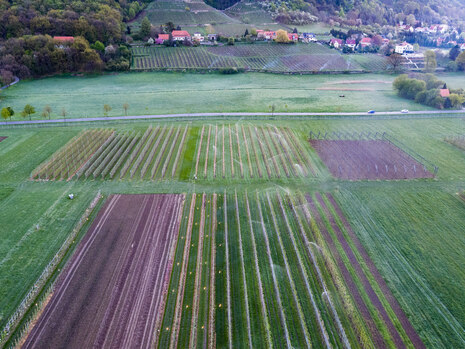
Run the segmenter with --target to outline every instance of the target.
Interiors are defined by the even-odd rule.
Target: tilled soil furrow
[[[119,195],[111,196],[91,227],[57,284],[57,290],[25,344],[25,348],[60,347],[67,348],[112,347],[151,348],[154,342],[155,332],[155,321],[162,299],[166,294],[166,285],[172,265],[172,244],[177,238],[184,195],[164,195]]]

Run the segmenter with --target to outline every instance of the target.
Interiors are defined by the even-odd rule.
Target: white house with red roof
[[[409,53],[414,51],[413,45],[410,44],[406,42],[404,42],[395,46],[395,53],[400,54]]]
[[[295,33],[288,33],[288,37],[290,41],[292,41],[297,42],[299,39],[299,34]]]
[[[344,46],[344,43],[342,39],[334,38],[330,40],[330,46],[334,47],[334,48],[338,49]]]
[[[355,50],[356,44],[356,40],[354,39],[347,39],[345,43],[345,47],[346,47],[352,50]]]
[[[191,41],[191,36],[187,31],[183,30],[176,30],[172,31],[172,36],[174,41]]]
[[[372,39],[369,37],[366,37],[362,38],[359,44],[360,44],[361,48],[363,48],[368,47],[372,45]]]

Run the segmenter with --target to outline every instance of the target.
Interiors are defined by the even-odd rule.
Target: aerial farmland
[[[465,26],[465,10],[459,0],[391,2],[387,0],[342,1],[324,0],[146,0],[0,1],[0,324],[0,348],[55,349],[108,348],[179,349],[250,348],[433,349],[465,348]]]
[[[460,304],[461,270],[454,260],[460,260],[464,240],[456,233],[464,223],[463,179],[464,151],[452,144],[462,132],[462,120],[455,117],[439,119],[425,116],[399,119],[364,117],[352,120],[333,118],[311,120],[266,118],[195,121],[142,121],[125,124],[98,124],[17,128],[2,128],[2,219],[12,231],[10,243],[17,247],[13,251],[2,244],[5,253],[0,268],[8,281],[13,272],[21,282],[2,283],[2,327],[18,313],[17,330],[8,334],[8,343],[18,343],[32,349],[49,342],[54,347],[104,346],[174,347],[448,347],[448,343],[462,344],[463,309]],[[35,211],[19,223],[12,220],[11,210],[26,210],[26,205]],[[442,262],[432,264],[424,259],[425,253]],[[24,144],[37,147],[33,157]],[[453,278],[436,279],[446,271]],[[427,213],[428,219],[421,219],[420,212]],[[29,203],[22,198],[28,191]],[[20,263],[26,256],[30,263]]]

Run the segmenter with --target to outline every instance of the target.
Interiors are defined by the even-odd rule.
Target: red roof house
[[[449,89],[445,88],[447,89],[440,89],[440,96],[444,98],[446,98],[450,96],[450,92]]]
[[[372,39],[368,37],[364,37],[366,38],[362,38],[362,41],[361,39],[360,44],[362,48],[364,47],[371,46],[372,43]]]
[[[191,36],[190,35],[187,31],[183,30],[173,30],[172,33],[173,40],[178,41],[185,41],[185,40],[189,41],[191,40]]]
[[[156,44],[163,44],[164,42],[169,40],[169,34],[159,34],[157,39],[155,41]]]
[[[74,37],[72,36],[54,36],[53,39],[61,42],[68,42],[73,43],[74,41]]]
[[[299,38],[299,35],[296,33],[288,33],[288,37],[290,41],[292,41],[297,42]]]
[[[342,47],[344,43],[342,39],[333,38],[330,42],[330,46],[332,46],[336,48],[338,48]]]

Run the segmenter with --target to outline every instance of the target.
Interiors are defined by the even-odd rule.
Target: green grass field
[[[376,74],[322,75],[285,76],[255,73],[240,74],[227,77],[217,74],[157,73],[148,72],[76,77],[56,77],[22,82],[0,93],[0,107],[11,106],[17,112],[12,120],[22,120],[20,113],[26,103],[33,105],[38,112],[31,117],[38,120],[45,105],[52,106],[51,118],[62,118],[61,109],[66,108],[68,118],[104,116],[103,104],[109,104],[112,108],[110,116],[124,115],[123,104],[129,103],[128,115],[141,115],[204,112],[268,112],[271,105],[276,105],[276,111],[307,112],[364,112],[371,109],[382,111],[397,111],[405,108],[411,110],[428,110],[428,107],[397,97],[390,85],[395,76]],[[340,98],[341,93],[346,97]],[[347,84],[348,79],[353,82]]]
[[[248,339],[245,317],[243,279],[241,269],[234,192],[238,193],[243,247],[246,265],[253,264],[252,243],[249,236],[245,192],[251,202],[252,217],[260,217],[254,193],[258,189],[266,229],[288,229],[283,215],[274,223],[271,212],[279,212],[279,202],[274,195],[277,191],[283,200],[288,197],[296,199],[303,193],[332,193],[359,238],[419,335],[428,347],[442,348],[463,346],[465,319],[462,291],[465,286],[463,270],[465,241],[461,233],[465,218],[465,204],[458,196],[465,188],[465,152],[444,141],[445,137],[465,133],[465,126],[461,117],[437,119],[406,119],[392,120],[342,119],[300,120],[266,120],[265,125],[290,128],[301,146],[309,151],[316,171],[316,177],[260,179],[227,175],[214,178],[209,167],[207,177],[193,178],[202,126],[223,126],[222,120],[213,119],[208,123],[195,121],[190,124],[185,151],[180,159],[180,176],[157,182],[127,179],[113,181],[98,179],[38,182],[28,180],[32,171],[82,130],[84,126],[33,128],[0,128],[0,136],[8,136],[0,145],[0,254],[0,328],[4,325],[81,216],[99,189],[105,195],[113,193],[149,193],[164,192],[207,193],[210,201],[213,193],[221,194],[227,189],[227,211],[231,291],[232,339],[235,346],[247,343]],[[440,168],[435,180],[347,182],[333,179],[323,164],[304,142],[309,132],[387,132]],[[268,241],[273,251],[272,259],[279,267],[277,277],[292,344],[301,346],[305,340],[305,331],[309,331],[311,339],[318,331],[309,314],[310,300],[303,295],[305,286],[297,271],[299,253],[293,252],[292,241],[283,235],[281,242],[276,235]],[[265,347],[266,321],[255,313],[260,312],[260,296],[256,293],[258,282],[252,268],[245,273],[250,308],[253,345]],[[226,278],[216,280],[216,302],[224,306],[216,312],[217,345],[227,344],[229,322],[226,312]],[[343,308],[335,293],[334,300],[350,342],[357,348],[357,331],[366,331],[344,316]],[[270,291],[273,277],[268,262],[260,260],[259,265],[263,272],[262,281],[266,287],[267,304],[276,304],[276,294]],[[226,271],[226,257],[219,244],[226,243],[224,229],[219,229],[216,238],[217,248],[216,269]],[[131,131],[144,132],[149,123],[110,125],[121,134]],[[186,313],[186,318],[181,321],[180,343],[188,343],[191,313]],[[239,121],[228,120],[228,125],[260,127],[264,121],[247,118]],[[199,322],[208,326],[208,300],[200,298]],[[286,339],[280,328],[272,328],[271,337],[274,344]],[[192,304],[194,277],[193,273],[188,283],[190,291],[184,295],[186,304]],[[259,255],[266,255],[266,242],[262,236],[256,235],[259,251]],[[380,292],[374,288],[393,323],[397,321]],[[287,262],[291,266],[292,278],[288,280],[281,244],[285,247]],[[270,308],[269,321],[280,321],[279,308]],[[195,271],[197,251],[192,252],[188,270]],[[380,322],[377,327],[388,341],[393,339]],[[217,206],[218,221],[224,222],[222,205]],[[290,229],[298,229],[298,223],[290,214]],[[168,299],[167,312],[174,312],[175,302]],[[368,311],[379,321],[376,311],[371,305]],[[198,225],[191,238],[197,241],[199,234]],[[204,258],[208,266],[213,262],[205,251]],[[200,328],[196,340],[203,341],[204,335]],[[262,224],[253,221],[254,230],[258,232]],[[301,327],[301,318],[309,325],[305,330]],[[66,197],[73,192],[77,197],[72,201]],[[294,286],[299,294],[297,302],[293,294]],[[174,122],[175,126],[186,126],[186,122]],[[207,206],[207,215],[214,211],[212,206]],[[204,249],[212,248],[208,238]],[[336,250],[343,254],[342,246],[336,245]],[[326,76],[326,85],[339,80],[335,78],[330,82]],[[159,343],[169,343],[169,335]],[[357,280],[355,272],[349,268],[350,274]],[[271,195],[271,207],[265,192]],[[205,157],[200,157],[202,171]],[[201,219],[196,211],[194,221]],[[326,318],[328,328],[334,325]],[[177,252],[177,259],[182,258],[182,252]],[[355,283],[363,293],[359,280]],[[154,127],[165,123],[152,122]],[[235,172],[239,173],[239,166],[235,165]],[[339,342],[336,335],[331,341]],[[330,283],[329,274],[324,277]],[[203,271],[202,280],[207,280]]]

